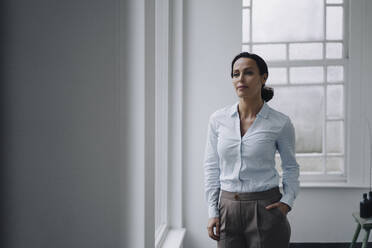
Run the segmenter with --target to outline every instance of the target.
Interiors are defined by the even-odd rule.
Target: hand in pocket
[[[280,202],[276,202],[271,204],[267,206],[266,207],[267,210],[273,209],[274,208],[278,208],[285,217],[289,211],[289,207],[288,205],[284,203],[279,201]]]

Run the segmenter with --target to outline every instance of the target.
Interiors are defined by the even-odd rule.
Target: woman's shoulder
[[[210,119],[214,119],[225,118],[230,115],[231,115],[232,112],[234,107],[238,103],[231,103],[233,104],[228,104],[222,107],[218,108],[211,113],[210,118]]]
[[[278,122],[283,124],[283,125],[290,121],[290,117],[286,114],[268,105],[269,111],[269,115],[273,120],[274,121]]]

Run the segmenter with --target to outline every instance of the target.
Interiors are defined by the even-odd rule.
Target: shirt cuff
[[[287,194],[284,194],[281,199],[280,202],[284,203],[289,206],[289,210],[290,212],[293,206],[294,199],[291,195]]]
[[[219,212],[217,208],[218,207],[210,207],[209,206],[208,211],[209,218],[215,218],[219,217]]]

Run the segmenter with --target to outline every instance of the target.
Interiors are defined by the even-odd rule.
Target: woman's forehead
[[[242,57],[244,58],[239,58],[234,64],[234,69],[241,69],[249,67],[254,68],[258,67],[257,66],[256,62],[254,62],[256,61],[250,58],[246,58]]]

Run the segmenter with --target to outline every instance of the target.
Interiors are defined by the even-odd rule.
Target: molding
[[[168,235],[169,231],[168,227],[165,223],[164,225],[162,225],[159,231],[159,233],[156,233],[155,238],[155,248],[159,248],[163,245],[165,240]]]
[[[186,229],[182,228],[177,228],[179,229],[172,229],[169,231],[167,236],[162,246],[162,248],[182,248],[184,238],[186,233]]]
[[[368,4],[370,4],[370,0],[361,0],[359,1],[354,1],[358,3],[361,2],[359,7],[361,19],[360,18],[361,24],[360,23],[361,33],[361,40],[359,49],[360,55],[360,65],[361,71],[360,75],[361,93],[360,101],[362,102],[360,106],[361,112],[361,119],[360,128],[361,126],[362,153],[363,176],[364,182],[369,184],[371,175],[370,174],[370,170],[371,156],[372,152],[370,149],[370,145],[372,141],[368,133],[368,127],[366,121],[368,118],[370,122],[372,117],[368,109],[369,104],[367,104],[370,100],[369,92],[370,78],[370,61],[369,54],[371,50],[369,42],[369,38],[371,34],[370,29],[370,19],[368,11]],[[351,4],[356,4],[353,0],[349,0]]]
[[[362,118],[365,112],[362,103],[362,86],[363,72],[362,68],[363,50],[363,41],[365,38],[363,20],[364,20],[363,11],[364,0],[359,1],[349,1],[349,43],[348,55],[349,59],[349,65],[347,69],[347,83],[345,84],[346,100],[346,135],[346,160],[345,173],[348,179],[348,183],[352,185],[357,184],[363,185],[369,182],[368,173],[364,173],[366,169],[364,156],[366,151],[363,149],[364,135],[363,133],[364,127]],[[349,87],[352,83],[353,87]]]
[[[160,0],[155,2],[155,86],[156,84],[155,91],[155,203],[155,247],[159,247],[167,234],[168,216],[168,145],[169,135],[168,131],[169,117],[169,113],[168,109],[169,103],[169,35],[169,0]]]
[[[300,183],[300,188],[341,188],[360,189],[369,189],[369,185],[352,184],[346,183],[319,183],[321,182],[313,183],[310,182],[306,183]]]
[[[142,59],[144,63],[144,96],[145,112],[143,113],[144,123],[144,169],[143,173],[144,179],[144,219],[142,224],[144,227],[144,247],[153,247],[155,243],[155,227],[154,200],[155,189],[154,191],[155,180],[154,176],[155,170],[155,129],[154,125],[155,121],[155,1],[151,0],[144,0],[144,30],[144,56]]]
[[[353,184],[345,182],[301,182],[300,180],[300,188],[340,188],[359,189],[369,189],[369,185],[365,184]],[[279,186],[280,189],[284,188],[283,187],[282,183],[280,183]]]
[[[117,45],[119,50],[118,84],[119,96],[120,126],[120,177],[120,219],[120,239],[121,247],[134,247],[138,248],[153,247],[155,242],[154,235],[154,129],[155,116],[154,111],[154,86],[155,58],[154,1],[149,0],[129,1],[119,0],[118,4],[117,35],[119,35]]]
[[[169,22],[169,35],[170,39],[169,46],[169,126],[169,175],[168,180],[169,184],[168,191],[168,223],[171,228],[183,228],[183,180],[182,176],[183,168],[183,139],[184,135],[183,130],[183,68],[183,0],[175,0],[169,2],[170,17]]]

